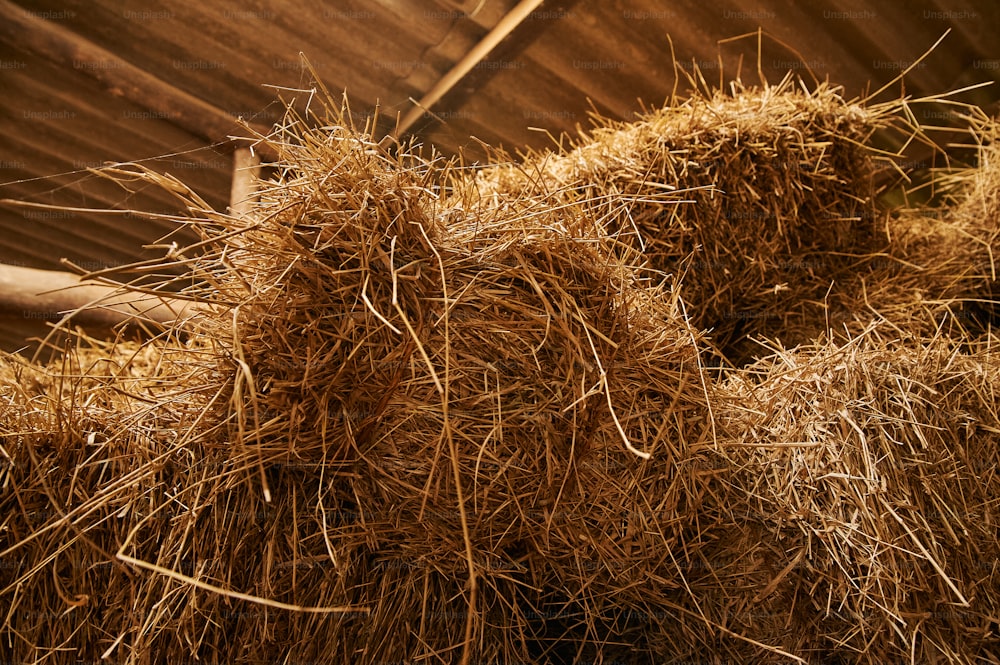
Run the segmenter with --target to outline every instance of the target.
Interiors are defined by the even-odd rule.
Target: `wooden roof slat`
[[[0,0],[0,39],[20,49],[34,53],[63,67],[79,69],[99,82],[112,94],[126,98],[142,107],[169,117],[171,122],[194,134],[212,142],[224,142],[229,136],[239,133],[241,129],[228,114],[154,76],[52,21],[37,17],[7,0]]]

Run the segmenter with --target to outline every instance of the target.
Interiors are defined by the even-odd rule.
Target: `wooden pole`
[[[233,173],[229,211],[233,217],[242,217],[248,212],[257,198],[256,192],[257,184],[260,174],[260,165],[261,161],[259,155],[248,147],[240,147],[235,150],[233,156]]]
[[[127,291],[127,287],[118,288],[97,282],[81,280],[78,276],[67,272],[35,269],[4,264],[0,264],[0,310],[10,315],[19,315],[25,318],[57,320],[63,315],[71,313],[73,322],[84,327],[108,328],[124,323],[151,322],[167,325],[195,314],[197,306],[191,302]]]

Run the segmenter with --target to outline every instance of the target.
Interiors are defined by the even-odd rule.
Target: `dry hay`
[[[597,643],[609,638],[593,624],[649,602],[639,587],[677,537],[672,515],[689,490],[671,468],[707,426],[698,407],[704,400],[693,336],[670,293],[642,286],[596,234],[573,228],[580,214],[570,209],[510,218],[502,230],[464,241],[449,237],[441,222],[456,212],[438,205],[432,165],[403,166],[407,157],[388,159],[370,142],[345,131],[287,137],[279,149],[292,168],[263,197],[254,219],[224,225],[225,241],[202,262],[217,298],[239,304],[234,322],[219,318],[216,336],[238,340],[232,351],[261,392],[236,412],[257,415],[249,428],[265,468],[283,464],[284,473],[305,483],[338,481],[303,511],[348,516],[326,524],[327,536],[359,562],[357,584],[346,591],[351,603],[376,608],[368,621],[356,619],[325,632],[338,648],[365,648],[368,659],[412,659],[469,642],[477,659],[524,660],[553,633],[549,616],[572,617],[565,627],[574,641]],[[323,557],[330,546],[316,537],[312,556]],[[393,636],[382,644],[372,644],[372,634]],[[629,452],[630,441],[643,441],[643,450]],[[443,605],[424,608],[431,598]],[[373,574],[387,583],[372,585]]]
[[[729,629],[814,662],[886,663],[993,662],[1000,653],[1000,504],[1000,417],[996,397],[1000,382],[1000,354],[985,342],[966,354],[945,338],[921,344],[919,340],[882,337],[876,329],[849,342],[776,352],[741,371],[732,371],[719,388],[714,404],[722,451],[711,464],[722,471],[715,506],[703,505],[704,542],[698,557],[686,564],[693,599],[687,605]],[[663,642],[693,658],[706,646],[721,658],[738,662],[767,660],[771,654],[691,620],[683,630],[665,634]]]
[[[187,191],[199,245],[172,253],[192,287],[180,295],[207,304],[197,329],[136,346],[80,348],[42,369],[8,358],[0,375],[0,489],[0,597],[8,604],[0,637],[17,660],[205,661],[542,662],[829,661],[971,661],[997,652],[996,355],[986,341],[889,337],[927,311],[989,297],[986,271],[962,268],[965,256],[992,257],[999,189],[990,158],[968,176],[949,213],[890,217],[890,241],[876,228],[868,135],[893,120],[889,108],[846,103],[829,87],[802,93],[788,85],[695,98],[630,125],[609,125],[564,155],[535,156],[523,168],[487,168],[473,181],[449,166],[401,151],[393,156],[333,111],[312,131],[293,113],[269,141],[283,163],[245,219],[218,215]],[[742,334],[822,334],[815,312],[839,304],[850,320],[843,337],[710,376],[701,369],[709,344],[688,321],[714,326],[713,336],[734,359],[746,356]],[[121,174],[183,192],[181,183],[138,168]],[[678,278],[638,268],[637,228],[654,265]],[[983,242],[949,251],[940,238],[971,235]]]
[[[976,165],[967,169],[944,170],[932,183],[944,191],[940,206],[898,209],[886,218],[879,250],[855,258],[850,276],[833,286],[820,302],[803,302],[803,322],[813,321],[782,340],[788,344],[807,343],[822,334],[830,333],[842,340],[858,335],[874,322],[884,322],[902,333],[931,336],[940,332],[955,337],[977,336],[991,330],[995,322],[994,299],[1000,244],[1000,145],[995,142],[1000,130],[993,119],[970,117],[969,136],[978,145]]]
[[[478,174],[476,192],[460,191],[468,208],[474,195],[486,209],[530,196],[551,206],[579,200],[608,233],[642,250],[652,268],[677,277],[694,326],[711,330],[711,339],[731,359],[739,363],[748,355],[747,335],[772,337],[800,327],[811,312],[802,312],[802,302],[821,300],[831,284],[850,274],[855,256],[869,253],[880,229],[873,182],[875,152],[866,145],[876,130],[903,123],[898,104],[869,105],[843,99],[838,89],[825,84],[806,92],[789,77],[776,87],[744,88],[735,84],[730,92],[696,93],[685,101],[649,113],[632,122],[596,121],[599,125],[564,151],[529,154],[521,164],[489,167]],[[691,202],[680,206],[671,202],[679,191]]]
[[[156,640],[160,630],[170,630],[171,625],[157,625],[157,619],[171,616],[170,604],[190,594],[167,578],[150,577],[143,589],[133,584],[135,573],[114,556],[120,544],[131,538],[156,549],[165,521],[185,514],[172,497],[197,478],[196,445],[185,447],[185,433],[196,427],[211,396],[201,390],[219,390],[214,353],[195,345],[162,340],[144,345],[79,344],[47,366],[32,366],[14,355],[0,359],[0,413],[0,483],[4,516],[0,534],[0,586],[4,599],[3,650],[15,662],[59,662],[58,650],[68,650],[62,660],[98,659],[120,633],[130,641]],[[145,611],[158,602],[157,613]]]
[[[13,379],[5,382],[3,523],[0,592],[7,605],[1,638],[17,659],[32,660],[63,650],[77,658],[141,663],[154,660],[384,662],[419,660],[505,662],[604,657],[604,652],[641,650],[651,622],[663,622],[657,602],[664,560],[677,548],[701,491],[676,468],[691,448],[706,444],[709,428],[696,339],[670,290],[642,283],[576,210],[566,208],[510,218],[504,228],[472,239],[449,235],[442,221],[456,212],[441,208],[437,166],[407,155],[392,157],[330,116],[317,131],[293,122],[273,142],[286,167],[245,220],[212,213],[191,193],[200,253],[176,251],[200,286],[183,294],[211,306],[191,340],[159,340],[137,362],[122,348],[103,352],[111,361],[70,353],[68,362],[105,367],[54,370],[36,406]],[[175,183],[141,170],[131,175],[177,189]]]
[[[776,339],[791,347],[825,336],[843,340],[859,334],[874,321],[886,321],[902,330],[932,334],[943,325],[964,336],[990,326],[998,226],[996,220],[997,179],[994,173],[996,125],[977,109],[968,108],[970,136],[983,146],[979,167],[938,176],[934,184],[955,190],[941,207],[885,211],[877,202],[876,175],[894,169],[906,180],[906,156],[875,149],[869,143],[874,132],[903,132],[906,145],[917,143],[939,149],[920,127],[910,123],[912,99],[867,106],[864,100],[844,101],[837,89],[823,84],[811,92],[799,89],[788,78],[777,86],[700,94],[627,123],[596,119],[599,126],[560,152],[529,153],[521,164],[506,163],[480,170],[475,188],[457,187],[462,207],[481,211],[468,233],[478,233],[490,210],[516,205],[527,209],[581,203],[606,233],[642,255],[651,267],[676,279],[694,325],[707,331],[709,340],[734,364],[743,364],[759,351],[758,338]]]

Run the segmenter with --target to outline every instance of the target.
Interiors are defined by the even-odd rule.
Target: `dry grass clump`
[[[970,132],[974,141],[978,144],[978,160],[974,168],[957,176],[957,195],[953,197],[951,213],[946,218],[957,228],[955,246],[963,248],[968,271],[960,272],[959,293],[966,300],[970,316],[976,319],[980,328],[991,327],[996,321],[995,297],[998,293],[997,284],[998,275],[997,262],[1000,258],[1000,120],[986,118],[973,123]]]
[[[368,567],[344,601],[373,608],[372,614],[327,626],[330,644],[355,645],[375,662],[466,649],[477,658],[513,661],[542,656],[552,638],[584,645],[615,638],[593,625],[650,602],[637,583],[646,580],[679,531],[672,510],[690,490],[672,467],[706,427],[694,339],[669,291],[641,286],[594,230],[572,229],[581,213],[571,209],[508,217],[502,230],[472,238],[451,237],[441,221],[456,213],[439,205],[431,165],[389,158],[359,136],[343,130],[327,135],[309,132],[286,138],[278,147],[290,168],[264,196],[254,218],[229,224],[202,265],[218,298],[236,304],[232,321],[219,318],[213,338],[232,336],[237,386],[248,374],[255,391],[245,390],[235,412],[248,420],[239,439],[253,443],[264,467],[318,484],[309,513],[344,516],[326,522],[327,538]],[[549,617],[574,616],[564,635],[553,634]],[[389,587],[371,584],[372,571],[394,570]],[[310,556],[328,558],[330,544],[316,538]],[[428,584],[441,604],[440,611],[426,609]],[[374,634],[393,636],[373,644]]]
[[[1,505],[7,520],[0,546],[5,560],[26,562],[0,571],[0,593],[12,602],[1,633],[19,659],[68,649],[78,658],[147,662],[151,657],[376,662],[428,659],[509,662],[600,656],[603,648],[639,649],[658,606],[648,581],[663,578],[663,561],[678,544],[700,495],[698,479],[678,473],[678,462],[703,442],[709,427],[696,338],[669,289],[642,284],[576,208],[510,216],[502,231],[477,237],[449,234],[438,188],[439,167],[409,155],[389,157],[367,136],[345,128],[336,114],[313,131],[294,121],[273,142],[284,168],[246,220],[207,211],[191,194],[202,254],[178,253],[200,285],[180,295],[207,304],[193,340],[158,342],[180,358],[135,380],[136,359],[122,360],[103,373],[56,371],[38,412],[8,383],[10,409],[0,422],[9,464]]]
[[[164,523],[184,520],[183,493],[200,471],[185,440],[203,416],[215,381],[209,350],[172,340],[158,343],[111,345],[90,341],[68,351],[47,366],[33,366],[13,355],[0,359],[0,483],[3,520],[0,537],[0,593],[3,597],[3,650],[15,662],[43,662],[87,658],[96,659],[120,637],[127,647],[159,638],[174,627],[172,604],[185,587],[165,577],[149,576],[145,585],[135,584],[138,576],[114,554],[127,539],[139,539],[155,554]],[[203,609],[217,607],[211,598]]]
[[[821,300],[831,283],[849,275],[853,256],[870,252],[878,227],[872,178],[874,152],[866,145],[874,131],[900,121],[897,105],[870,105],[842,99],[838,89],[824,84],[809,92],[798,88],[790,77],[777,86],[745,88],[736,84],[731,92],[700,93],[626,123],[604,121],[564,151],[529,154],[520,165],[505,164],[484,169],[477,177],[475,193],[462,189],[462,197],[478,196],[484,209],[529,197],[554,207],[568,201],[581,202],[606,231],[642,251],[653,269],[678,277],[694,326],[711,330],[711,339],[731,360],[742,361],[747,353],[746,335],[771,336],[801,326],[800,302]],[[662,197],[681,192],[691,203],[678,205]]]
[[[928,342],[883,336],[874,330],[847,343],[776,352],[741,371],[730,372],[714,402],[723,453],[716,462],[725,472],[714,509],[704,505],[706,523],[715,515],[715,536],[706,534],[699,565],[689,565],[690,605],[730,630],[813,662],[990,662],[1000,651],[1000,538],[997,526],[1000,515],[1000,414],[995,397],[1000,383],[1000,360],[992,339],[964,352],[945,338]],[[723,638],[714,644],[715,653],[737,659],[765,660],[773,655],[746,642]],[[675,630],[663,640],[694,655],[697,642]],[[693,621],[685,627],[709,643],[719,633]]]
[[[958,338],[983,334],[994,326],[998,251],[1000,247],[1000,147],[995,142],[999,130],[994,120],[970,118],[970,136],[979,146],[976,166],[943,172],[933,183],[945,192],[942,203],[935,207],[911,208],[895,211],[887,218],[878,250],[855,258],[851,274],[832,287],[822,301],[802,303],[804,326],[782,340],[790,344],[807,343],[828,331],[843,340],[856,336],[874,322],[884,322],[903,333],[932,336],[940,332]]]

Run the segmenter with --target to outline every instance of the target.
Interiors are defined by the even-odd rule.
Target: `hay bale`
[[[978,164],[970,171],[959,175],[958,194],[952,200],[952,211],[948,219],[958,230],[955,245],[962,248],[967,269],[961,273],[960,292],[967,302],[968,318],[974,319],[980,329],[990,329],[997,323],[996,302],[998,274],[997,263],[1000,258],[1000,119],[988,119],[973,124],[970,132],[978,147]]]
[[[36,366],[9,354],[0,359],[0,421],[0,503],[4,516],[0,540],[0,589],[6,609],[2,631],[7,655],[18,662],[48,658],[97,659],[118,635],[130,643],[162,638],[160,631],[171,629],[171,605],[183,587],[160,576],[151,576],[144,587],[115,554],[122,543],[136,538],[149,549],[157,549],[165,518],[184,522],[183,494],[200,471],[191,465],[193,451],[176,445],[200,418],[207,398],[200,391],[214,383],[199,370],[203,349],[175,342],[111,345],[92,342],[71,349],[47,366]],[[164,609],[151,610],[157,601]]]
[[[874,322],[885,322],[905,333],[931,336],[942,329],[949,336],[969,336],[988,328],[990,318],[982,315],[988,300],[992,300],[990,285],[994,269],[992,251],[1000,226],[989,229],[978,223],[971,225],[955,216],[951,209],[907,210],[895,214],[887,224],[887,240],[884,250],[858,260],[855,273],[832,288],[823,303],[810,303],[815,312],[815,320],[820,320],[842,339],[857,335]],[[788,337],[788,341],[806,343],[818,333],[815,326],[804,328],[797,338]]]
[[[591,624],[649,603],[636,585],[658,561],[639,554],[675,544],[674,510],[688,489],[671,468],[706,427],[694,336],[667,290],[645,288],[593,230],[574,229],[577,209],[546,211],[525,220],[513,210],[495,232],[460,238],[442,224],[456,214],[438,203],[427,164],[410,167],[343,130],[317,146],[313,131],[281,146],[292,170],[263,196],[258,215],[223,230],[224,243],[202,263],[218,299],[238,304],[234,322],[218,319],[217,339],[236,327],[232,354],[263,389],[237,413],[259,414],[246,430],[268,466],[283,465],[288,473],[343,475],[310,509],[352,515],[334,525],[337,542],[358,542],[354,556],[396,572],[391,591],[361,582],[350,590],[352,604],[385,607],[385,611],[338,625],[331,640],[364,645],[373,659],[412,659],[469,642],[477,659],[527,659],[552,636],[549,616],[577,616],[563,640],[594,644],[608,638]],[[440,598],[454,598],[440,619],[416,632],[406,630],[425,616],[427,579],[437,579]],[[368,644],[373,633],[399,636],[381,646]],[[628,451],[632,441],[643,442],[643,450]]]
[[[741,363],[747,356],[746,336],[774,337],[802,325],[801,302],[821,300],[831,283],[843,279],[851,269],[852,255],[869,253],[878,228],[873,183],[873,152],[866,145],[874,131],[899,120],[892,105],[870,107],[844,100],[837,89],[824,84],[807,93],[789,78],[778,85],[760,89],[735,86],[730,93],[696,94],[684,101],[649,113],[632,122],[596,121],[599,125],[564,151],[530,154],[519,164],[504,164],[484,169],[475,177],[480,205],[487,208],[530,197],[554,207],[569,201],[585,205],[589,217],[621,240],[642,251],[653,269],[678,277],[694,326],[711,331],[711,339],[730,359]],[[673,202],[681,194],[691,203]],[[467,208],[470,194],[461,190]]]
[[[970,133],[980,146],[977,166],[941,174],[936,184],[947,191],[938,207],[899,209],[887,217],[879,247],[866,255],[855,257],[850,274],[830,289],[821,302],[802,302],[804,325],[781,339],[789,345],[807,344],[823,335],[843,341],[859,335],[871,325],[887,324],[906,335],[972,337],[987,333],[995,323],[996,263],[1000,248],[1000,172],[997,165],[1000,148],[993,142],[998,132],[995,121],[970,124]]]
[[[875,331],[849,342],[777,353],[727,377],[714,405],[723,453],[717,463],[726,470],[715,507],[704,506],[706,522],[714,513],[717,525],[687,579],[700,610],[724,628],[811,661],[824,662],[986,662],[1000,650],[996,619],[1000,616],[1000,539],[997,532],[1000,452],[1000,425],[994,397],[1000,383],[1000,356],[986,343],[963,354],[955,343],[941,338],[928,344],[882,337]],[[716,653],[757,660],[775,655],[742,640],[724,639],[716,643]],[[694,640],[673,634],[664,638],[693,652]],[[704,641],[720,633],[701,629]]]
[[[22,419],[31,407],[11,382],[6,388],[11,410],[0,422],[4,437],[17,439],[0,508],[10,515],[0,548],[26,565],[0,571],[0,588],[15,608],[2,629],[18,656],[70,648],[75,657],[269,659],[382,662],[463,656],[486,662],[540,661],[609,650],[640,651],[650,626],[662,623],[647,581],[658,578],[701,494],[697,480],[677,473],[677,463],[704,440],[708,425],[695,331],[688,326],[671,291],[641,282],[592,225],[578,225],[582,211],[563,207],[526,219],[513,214],[494,233],[472,238],[449,232],[438,190],[439,167],[407,155],[392,157],[332,116],[316,131],[291,121],[272,142],[286,166],[245,219],[200,210],[201,257],[185,263],[196,286],[181,295],[208,304],[192,341],[156,341],[171,363],[158,363],[137,383],[134,361],[121,363],[96,381],[56,369],[40,416],[49,426],[27,432]],[[33,507],[45,501],[59,508],[40,517]]]

